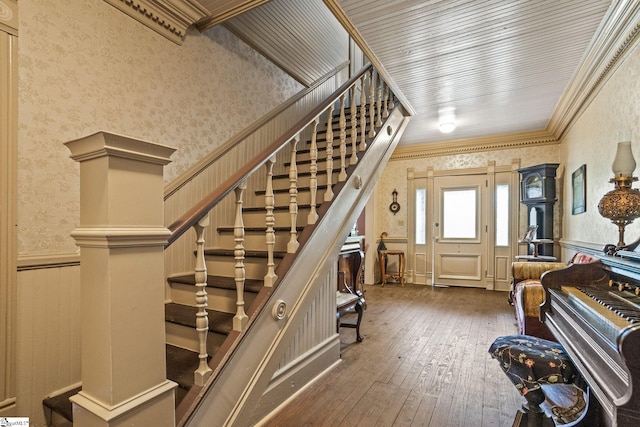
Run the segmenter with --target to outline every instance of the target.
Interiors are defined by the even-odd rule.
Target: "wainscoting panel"
[[[336,316],[337,262],[329,268],[324,280],[302,323],[293,338],[255,412],[255,422],[260,419],[302,388],[306,384],[340,360],[340,343],[336,328]]]
[[[79,384],[81,380],[80,285],[80,266],[72,266],[22,270],[18,273],[17,312],[17,407],[18,415],[29,416],[31,425],[45,425],[42,400],[46,397]]]

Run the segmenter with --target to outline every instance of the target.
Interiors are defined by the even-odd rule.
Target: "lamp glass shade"
[[[612,168],[615,177],[619,177],[623,176],[627,177],[631,177],[636,167],[636,163],[632,153],[630,140],[618,143],[616,156],[612,166]]]

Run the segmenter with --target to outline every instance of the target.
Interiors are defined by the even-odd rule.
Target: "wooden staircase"
[[[264,280],[268,267],[266,261],[269,256],[265,248],[265,236],[269,228],[265,224],[265,188],[253,188],[250,206],[241,206],[242,223],[242,262],[244,291],[239,299],[236,284],[238,280],[237,224],[218,224],[216,228],[216,246],[206,248],[204,255],[207,273],[206,280],[208,329],[206,343],[209,365],[215,378],[220,372],[223,363],[227,363],[243,334],[234,329],[234,318],[239,300],[243,301],[248,316],[255,317],[264,307],[264,302],[256,303],[257,296],[265,291]],[[354,123],[348,108],[344,108],[333,116],[331,132],[320,128],[316,133],[317,161],[312,161],[311,140],[298,143],[296,159],[295,217],[292,213],[290,162],[282,161],[282,169],[273,175],[273,229],[275,233],[273,259],[276,269],[285,257],[289,266],[296,255],[287,249],[291,239],[308,236],[313,232],[315,224],[308,225],[308,214],[317,212],[320,221],[336,198],[328,196],[326,202],[323,194],[329,188],[339,193],[346,178],[342,175],[354,172],[357,165],[350,160],[352,156],[362,159],[369,147],[362,149],[365,143],[348,143],[354,130],[360,136],[362,118],[357,114]],[[177,424],[181,426],[203,396],[203,386],[194,386],[194,373],[199,363],[200,342],[196,328],[197,307],[195,297],[197,289],[196,273],[174,275],[167,278],[171,299],[165,303],[165,313],[167,378],[178,384],[175,395]],[[63,425],[72,423],[70,396],[80,389],[76,389],[43,401],[45,411],[50,412],[51,425]],[[329,148],[327,134],[331,140],[333,165],[330,183],[328,178],[326,153]],[[316,204],[312,206],[311,187],[317,187]],[[366,144],[372,144],[373,134],[366,137]],[[297,226],[292,230],[291,223],[293,217]],[[311,183],[312,176],[317,178],[316,186]],[[289,153],[281,153],[286,160]],[[376,133],[383,129],[378,124]],[[372,109],[367,107],[367,117]],[[368,117],[367,123],[375,121]],[[317,174],[311,172],[315,166]]]
[[[235,264],[234,253],[234,225],[217,226],[218,242],[220,247],[205,249],[207,271],[216,271],[217,276],[208,275],[207,286],[209,297],[208,312],[209,318],[208,353],[213,356],[217,354],[232,329],[233,316],[235,312],[236,290],[234,275]],[[171,316],[167,315],[167,345],[190,350],[192,359],[197,360],[198,342],[194,332],[196,307],[193,307],[195,279],[193,275],[172,277],[168,279],[171,288],[172,302],[167,304],[167,312],[171,311]],[[264,249],[266,228],[264,224],[265,210],[264,204],[243,207],[244,233],[244,266],[246,275],[244,300],[249,313],[256,296],[264,286],[267,253]],[[273,174],[275,248],[274,259],[276,268],[287,253],[287,244],[290,239],[290,177],[288,173]],[[301,234],[307,224],[307,215],[311,211],[310,198],[310,141],[306,141],[297,152],[298,179],[297,184],[297,233]],[[327,188],[326,160],[318,161],[317,186],[319,194]],[[318,152],[326,152],[326,130],[318,133]],[[334,153],[334,161],[340,161],[339,141],[336,137],[333,141]],[[254,190],[255,196],[253,200],[264,200],[266,189],[260,188]],[[333,132],[339,132],[339,115],[333,117]],[[192,380],[188,384],[177,383],[185,390],[194,385]],[[337,173],[333,173],[332,185],[338,184]],[[176,331],[176,325],[186,326],[188,330]],[[350,138],[352,129],[348,129],[346,138]],[[182,322],[175,322],[177,318],[186,319]],[[317,201],[316,210],[323,204]],[[284,166],[288,168],[290,163],[284,161]],[[176,402],[179,407],[181,401],[177,397]],[[347,154],[351,156],[351,149],[347,149]],[[191,339],[185,339],[189,334]]]

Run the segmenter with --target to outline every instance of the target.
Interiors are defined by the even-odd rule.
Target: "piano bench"
[[[569,410],[557,408],[552,411],[563,419],[557,420],[564,424],[571,420],[567,420],[569,411],[576,418],[581,415],[586,405],[580,388],[574,385],[582,380],[567,353],[561,345],[556,342],[525,335],[511,335],[497,338],[489,348],[489,352],[493,358],[500,362],[500,366],[510,380],[527,401],[523,408],[528,414],[536,414],[542,418],[544,412],[539,405],[544,402],[546,397],[542,386],[568,384],[573,385],[580,391],[577,405]]]
[[[358,295],[346,292],[337,291],[336,301],[337,305],[336,318],[337,323],[336,330],[339,334],[339,327],[356,328],[356,338],[359,343],[365,338],[360,333],[360,327],[364,309],[364,298]],[[345,315],[354,311],[357,313],[357,320],[355,324],[349,323],[342,323],[341,318]]]

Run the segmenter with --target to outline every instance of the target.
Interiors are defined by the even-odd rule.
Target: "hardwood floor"
[[[487,350],[496,337],[517,332],[512,307],[507,304],[507,293],[467,288],[433,288],[429,286],[408,285],[404,288],[389,283],[386,287],[366,285],[367,306],[362,323],[363,342],[357,343],[354,329],[340,329],[342,363],[305,389],[270,419],[260,425],[267,427],[338,426],[436,426],[511,426],[517,411],[524,401],[502,372],[497,361],[491,358]]]

